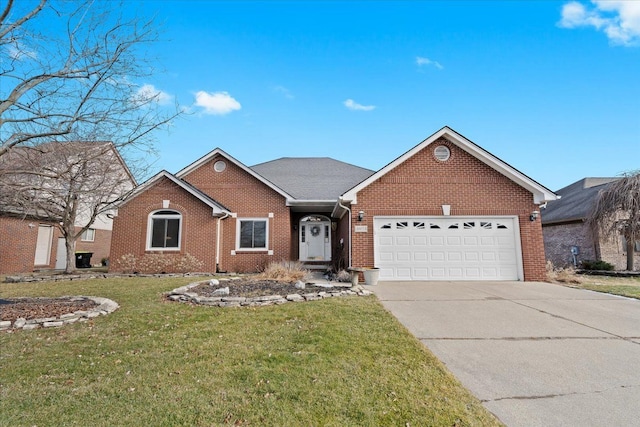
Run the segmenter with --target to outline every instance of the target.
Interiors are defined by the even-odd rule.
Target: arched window
[[[149,215],[148,231],[147,236],[147,250],[180,250],[180,242],[182,215],[178,212],[173,210],[161,210],[153,212]]]

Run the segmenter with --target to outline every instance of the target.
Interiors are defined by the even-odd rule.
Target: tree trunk
[[[635,237],[632,233],[632,235],[626,237],[626,250],[627,256],[626,261],[627,267],[626,265],[626,270],[631,271],[633,271],[634,267],[634,257],[635,241]]]
[[[67,262],[66,263],[66,267],[64,273],[66,274],[70,274],[74,273],[76,269],[75,262],[76,259],[75,254],[75,244],[74,246],[75,241],[69,236],[65,236],[66,258]]]

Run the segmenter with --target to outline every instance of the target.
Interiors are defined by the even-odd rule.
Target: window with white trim
[[[95,240],[95,229],[91,228],[89,228],[83,232],[81,236],[81,241],[92,242]]]
[[[237,237],[236,250],[251,251],[267,250],[268,244],[268,219],[264,218],[247,218],[245,219],[238,219],[237,224]]]
[[[153,212],[149,215],[148,231],[147,236],[147,250],[180,250],[180,243],[182,216],[178,211],[170,210],[161,210]]]

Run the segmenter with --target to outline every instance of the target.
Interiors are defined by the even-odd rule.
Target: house
[[[76,208],[74,221],[69,223],[77,234],[90,225],[75,242],[75,251],[92,252],[92,265],[98,265],[109,256],[112,228],[112,215],[105,209],[118,194],[125,193],[136,186],[135,180],[114,146],[108,142],[52,142],[33,147],[15,147],[0,158],[0,233],[2,245],[0,249],[0,274],[31,272],[35,270],[63,269],[67,266],[65,242],[61,225],[67,208],[73,204]]]
[[[554,193],[448,127],[444,127],[378,171],[369,170],[328,158],[284,158],[250,167],[217,148],[175,174],[162,171],[137,188],[119,208],[114,221],[111,256],[113,270],[143,269],[156,262],[169,271],[185,256],[195,257],[205,271],[249,272],[258,270],[271,261],[296,260],[312,264],[332,264],[336,267],[378,267],[381,280],[542,280],[546,275],[541,225],[536,216],[540,205],[556,199]]]
[[[619,178],[611,177],[587,177],[557,191],[560,199],[548,203],[545,209],[541,210],[544,243],[546,258],[558,267],[566,267],[570,265],[578,266],[581,261],[588,260],[602,260],[614,265],[616,269],[624,270],[626,266],[626,243],[622,235],[616,241],[612,241],[596,234],[595,238],[585,224],[585,222],[592,209],[600,191]],[[640,244],[636,243],[635,266],[640,260]]]

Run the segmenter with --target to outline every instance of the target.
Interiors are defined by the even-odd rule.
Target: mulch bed
[[[27,320],[43,318],[57,317],[78,311],[90,310],[98,305],[94,301],[86,299],[80,299],[77,297],[65,297],[61,298],[14,298],[0,299],[0,320],[14,322],[21,317]]]
[[[98,305],[94,301],[72,297],[62,298],[0,298],[0,321],[9,321],[14,322],[19,318],[30,320],[41,318],[57,317],[77,311],[88,310]],[[308,284],[305,289],[298,289],[291,283],[280,282],[271,280],[241,279],[221,281],[219,286],[210,286],[208,282],[204,282],[189,291],[204,296],[212,296],[215,290],[229,286],[229,296],[240,296],[249,297],[297,294],[302,295],[319,290],[322,288]]]

